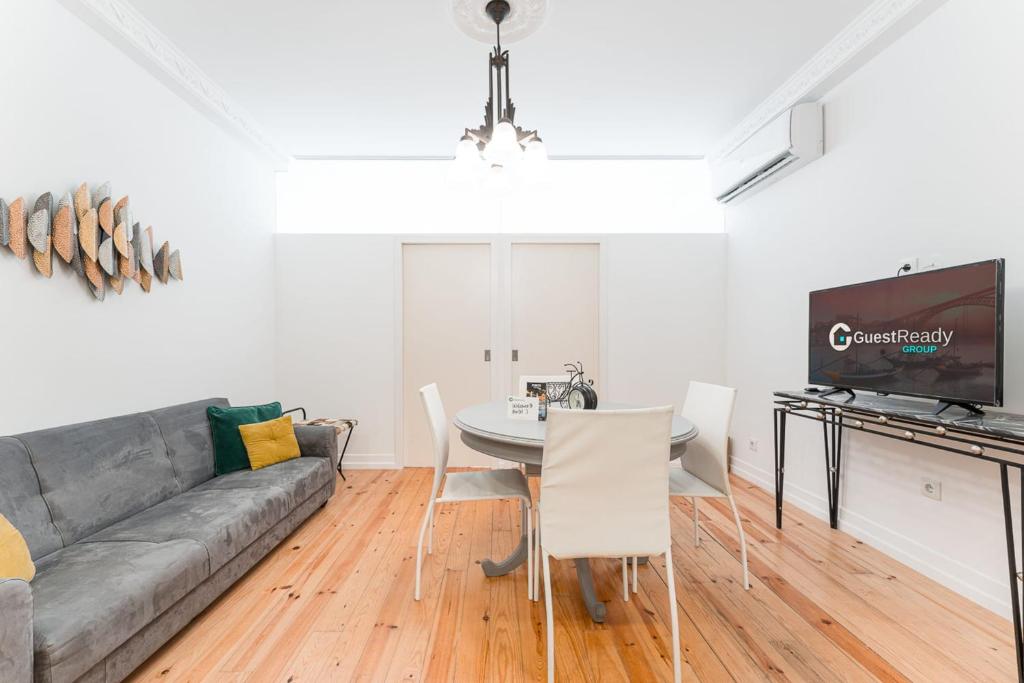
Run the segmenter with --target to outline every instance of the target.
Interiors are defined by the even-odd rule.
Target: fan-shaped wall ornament
[[[24,204],[23,199],[19,196],[8,207],[10,233],[8,246],[18,259],[25,259],[27,255],[27,239]]]
[[[150,293],[154,278],[165,284],[171,279],[183,280],[180,252],[164,241],[156,251],[152,225],[144,230],[135,222],[128,195],[113,203],[111,185],[108,181],[96,187],[90,192],[87,182],[66,192],[55,202],[53,193],[47,192],[37,196],[29,211],[20,196],[9,203],[0,198],[0,248],[6,247],[19,259],[25,260],[31,253],[33,266],[45,278],[53,277],[53,253],[82,278],[90,292],[99,301],[104,301],[108,288],[121,295],[128,281],[135,281],[145,293]]]

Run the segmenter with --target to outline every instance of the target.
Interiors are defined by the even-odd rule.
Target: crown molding
[[[717,143],[709,158],[717,160],[732,151],[753,134],[781,113],[801,102],[815,101],[898,38],[947,0],[876,0],[848,25]]]
[[[289,156],[280,150],[253,119],[228,96],[226,92],[178,48],[174,43],[147,20],[127,0],[59,0],[69,9],[134,59],[177,93],[219,125],[248,143],[270,160],[276,169],[286,168]]]

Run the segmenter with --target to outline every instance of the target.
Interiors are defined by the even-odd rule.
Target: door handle
[[[484,362],[490,362],[491,360],[491,350],[489,349],[485,349],[484,352]]]
[[[518,362],[519,358],[519,353],[518,349],[513,349],[512,352],[512,361],[514,362]]]

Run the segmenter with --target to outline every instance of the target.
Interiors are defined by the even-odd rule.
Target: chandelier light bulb
[[[518,146],[518,141],[516,132],[514,127],[509,121],[505,120],[500,122],[495,128],[491,143],[497,146],[501,151],[506,152],[511,151],[512,148]]]
[[[463,138],[457,145],[455,155],[455,159],[461,165],[474,165],[480,161],[480,154],[476,143],[472,140],[468,138]]]
[[[524,162],[531,165],[542,164],[548,161],[548,156],[546,147],[542,141],[538,140],[532,140],[526,144],[524,154]]]

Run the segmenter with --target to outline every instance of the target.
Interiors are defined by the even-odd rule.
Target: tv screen
[[[1004,260],[998,259],[841,287],[811,292],[809,316],[809,383],[820,385],[933,398],[943,401],[998,406],[1002,404],[1002,379]]]

